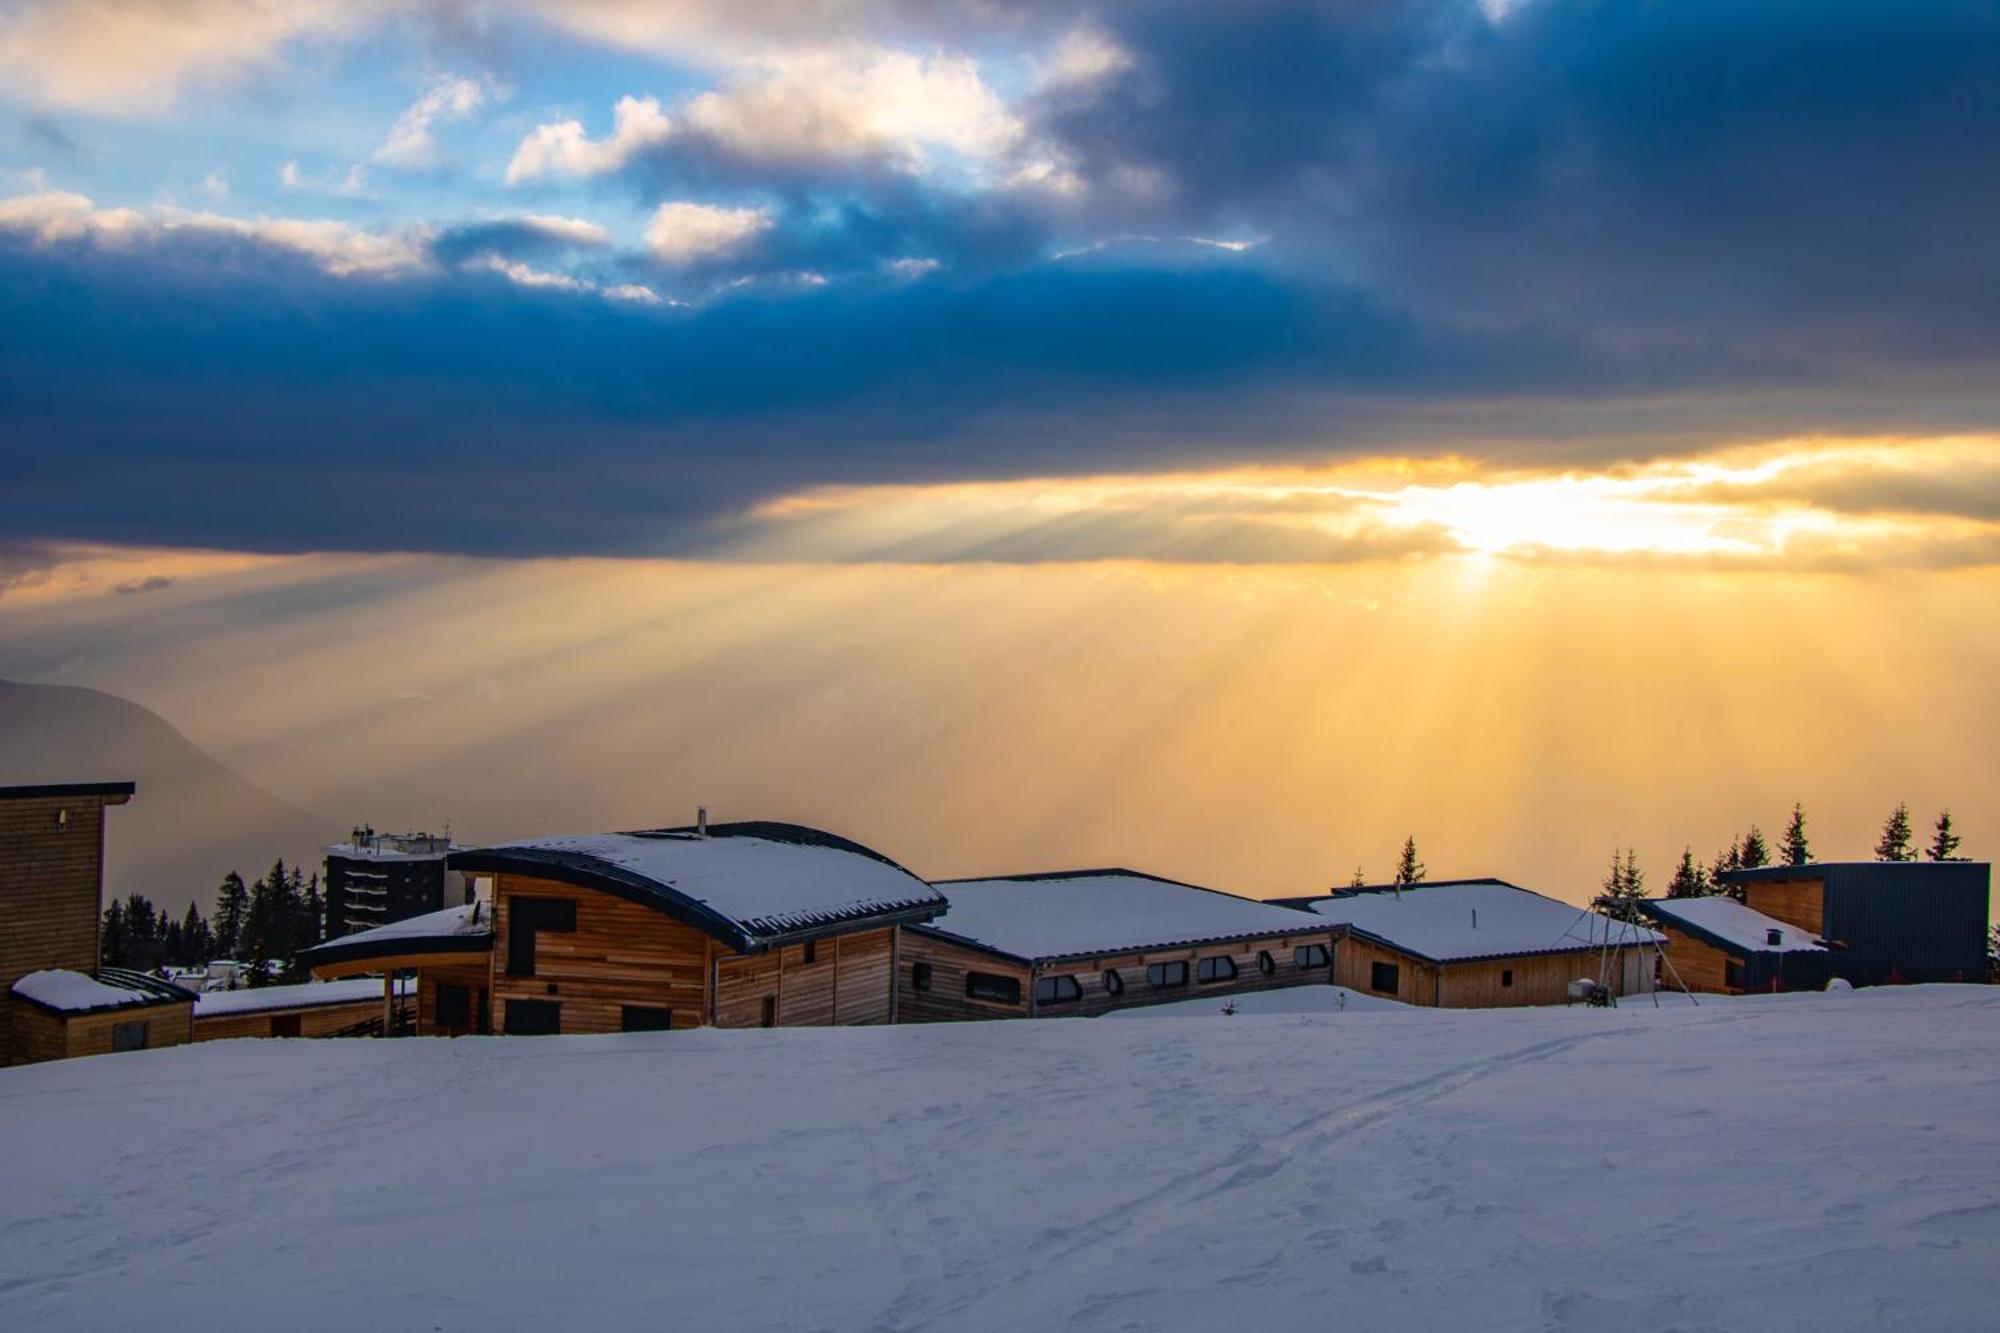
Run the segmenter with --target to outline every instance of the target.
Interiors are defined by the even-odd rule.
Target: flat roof
[[[197,995],[194,1016],[199,1019],[263,1012],[382,1001],[383,983],[379,978],[363,978],[208,992]],[[403,998],[415,994],[416,980],[413,976],[395,979],[395,994]]]
[[[1865,860],[1834,862],[1811,862],[1801,865],[1786,864],[1723,871],[1719,879],[1726,883],[1822,878],[1830,874],[1859,871],[1898,873],[1921,871],[1932,873],[1946,872],[1965,873],[1969,870],[1991,870],[1987,862],[1965,859],[1938,861],[1912,859],[1908,861]]]
[[[919,929],[1024,961],[1102,956],[1251,938],[1316,933],[1327,927],[1305,912],[1124,868],[1101,868],[937,882],[950,905],[944,915]]]
[[[136,783],[132,781],[108,782],[60,783],[0,786],[0,800],[30,799],[72,796],[98,796],[129,799],[136,792]]]
[[[1622,945],[1657,943],[1661,937],[1644,927],[1623,923],[1496,878],[1418,884],[1397,889],[1371,886],[1302,902],[1309,911],[1400,951],[1435,962],[1457,962],[1491,958],[1580,951],[1605,945],[1607,936]]]

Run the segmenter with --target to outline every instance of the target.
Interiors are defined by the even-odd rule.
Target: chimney
[[[706,837],[708,833],[708,814],[705,806],[699,806],[697,811],[696,832],[698,836]]]
[[[1769,928],[1766,932],[1767,944],[1771,946],[1778,946],[1782,944],[1782,930],[1779,928]]]

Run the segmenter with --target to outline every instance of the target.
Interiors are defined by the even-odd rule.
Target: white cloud
[[[1067,31],[1047,57],[1036,63],[1036,85],[1045,90],[1086,87],[1133,66],[1132,57],[1110,37],[1094,27],[1082,25]]]
[[[609,231],[601,225],[580,219],[540,214],[522,214],[517,220],[523,225],[551,238],[579,247],[599,247],[609,244],[611,237]]]
[[[659,258],[671,264],[684,264],[733,251],[772,224],[769,214],[763,209],[732,208],[689,202],[661,203],[643,233],[647,247]]]
[[[926,257],[902,257],[887,262],[884,267],[891,275],[904,280],[916,280],[939,270],[942,266],[938,259]]]
[[[398,118],[382,145],[371,156],[369,161],[409,169],[423,169],[435,166],[440,157],[431,126],[441,120],[462,120],[473,114],[486,100],[487,88],[481,81],[462,76],[444,75],[437,78],[428,90]]]
[[[69,0],[65,3],[20,3],[0,7],[0,83],[17,97],[43,107],[120,114],[140,114],[165,108],[191,83],[223,81],[252,69],[278,67],[286,45],[307,38],[345,38],[365,29],[400,0]]]
[[[552,176],[595,176],[619,169],[641,150],[666,141],[674,131],[656,99],[626,96],[615,105],[613,134],[603,139],[589,140],[580,121],[570,120],[540,125],[522,140],[508,166],[505,179],[510,185]]]
[[[200,183],[200,189],[210,199],[218,202],[230,195],[230,188],[226,175],[219,169],[211,171]]]
[[[518,286],[574,292],[595,291],[596,284],[573,276],[534,269],[530,266],[489,253],[468,260],[460,266],[467,271],[496,273]]]
[[[603,289],[604,296],[609,299],[645,305],[680,304],[679,302],[666,302],[651,288],[641,284],[628,284],[612,285]]]
[[[228,235],[308,256],[324,271],[335,276],[394,276],[427,267],[431,232],[423,227],[376,233],[333,220],[259,218],[250,221],[213,214],[164,209],[149,214],[128,208],[99,209],[87,196],[64,191],[48,190],[0,201],[0,228],[27,234],[45,245],[88,238],[100,244],[115,245],[179,234]]]

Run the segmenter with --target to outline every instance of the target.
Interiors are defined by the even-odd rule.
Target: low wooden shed
[[[1303,912],[1118,867],[938,882],[950,906],[941,918],[907,930],[897,982],[899,1016],[905,1022],[1099,1014],[1121,1008],[1332,981],[1333,931]]]
[[[369,1035],[383,1027],[383,986],[371,977],[326,982],[207,992],[196,997],[192,1039],[197,1042],[241,1038],[305,1038]],[[413,980],[399,981],[393,1000],[406,1006],[416,991]]]
[[[93,975],[62,969],[43,969],[18,978],[9,989],[13,1000],[13,1062],[23,1063],[185,1044],[191,1040],[195,994],[147,974],[116,968],[101,968]]]
[[[1609,983],[1618,995],[1652,992],[1657,934],[1640,926],[1617,922],[1499,879],[1486,878],[1426,883],[1413,886],[1367,886],[1338,891],[1326,897],[1284,900],[1313,912],[1340,930],[1337,981],[1343,986],[1416,1005],[1461,1008],[1510,1007],[1566,1003],[1570,981],[1598,977],[1607,938],[1620,944],[1619,964]]]
[[[418,1029],[423,1032],[598,1033],[676,1028],[883,1024],[895,1020],[894,972],[901,928],[944,911],[944,896],[893,861],[857,843],[817,829],[774,822],[741,822],[632,832],[551,837],[457,852],[449,860],[484,890],[475,903],[324,943],[303,955],[317,977],[414,971],[419,979]]]
[[[1638,907],[1666,940],[1664,952],[1672,977],[1693,991],[1737,994],[1823,988],[1833,975],[1833,953],[1810,931],[1759,912],[1725,895],[1647,900]]]

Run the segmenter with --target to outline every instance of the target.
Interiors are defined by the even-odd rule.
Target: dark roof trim
[[[97,1014],[144,1010],[169,1004],[196,1001],[195,993],[159,978],[123,968],[105,967],[92,974],[101,983],[132,992],[141,998],[135,1001],[111,1003],[83,1008],[61,1008],[46,1004],[21,992],[11,992],[11,999],[61,1018],[67,1019]]]
[[[493,938],[491,931],[480,933],[433,936],[403,935],[393,939],[369,940],[360,938],[365,932],[324,942],[299,952],[296,958],[310,966],[421,954],[454,953],[487,953],[491,951]]]
[[[115,782],[39,784],[12,786],[0,786],[0,800],[28,799],[73,796],[98,796],[128,798],[136,792],[136,783],[131,781]]]
[[[1300,934],[1325,934],[1338,937],[1340,927],[1336,924],[1321,920],[1317,926],[1305,921],[1297,930],[1254,932],[1126,945],[1109,949],[1075,953],[1060,953],[1031,956],[1012,953],[952,932],[948,926],[934,924],[915,928],[918,932],[995,957],[1034,966],[1050,963],[1084,962],[1127,955],[1228,943],[1286,938]]]
[[[1829,873],[1865,868],[1872,871],[1888,870],[1892,873],[1901,873],[1920,867],[1956,867],[1988,864],[1970,860],[1933,861],[1926,860],[1895,861],[1865,860],[1867,861],[1813,862],[1802,865],[1776,865],[1724,871],[1720,877],[1723,883],[1739,883],[1778,880],[1825,880]]]

